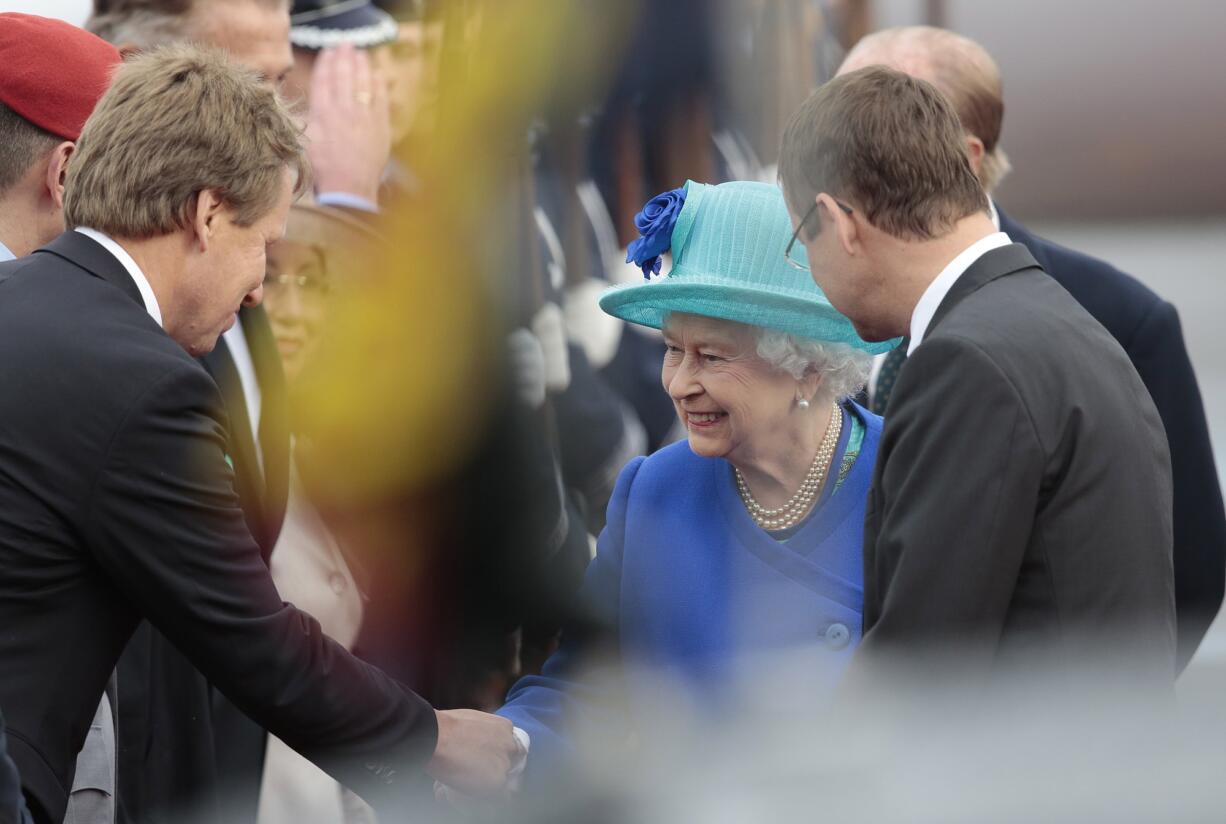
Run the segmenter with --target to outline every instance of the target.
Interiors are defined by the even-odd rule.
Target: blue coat
[[[788,542],[778,542],[755,525],[738,497],[730,465],[725,460],[697,457],[683,441],[631,462],[622,471],[608,509],[608,523],[599,538],[597,555],[587,571],[581,597],[603,626],[612,628],[621,665],[618,677],[583,678],[578,663],[584,652],[582,641],[569,637],[539,675],[522,678],[512,689],[500,714],[528,732],[532,741],[527,780],[567,763],[576,725],[637,733],[641,742],[649,743],[649,728],[637,724],[657,700],[660,674],[673,677],[690,696],[720,702],[745,674],[746,656],[764,652],[798,652],[814,682],[802,685],[805,693],[813,696],[833,687],[861,636],[863,593],[862,541],[865,504],[881,429],[881,419],[852,403],[844,407],[866,425],[860,454],[842,484]],[[842,455],[850,427],[845,427],[838,454]]]

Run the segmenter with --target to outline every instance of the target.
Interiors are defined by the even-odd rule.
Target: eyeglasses
[[[784,252],[786,262],[794,268],[804,271],[811,271],[807,260],[801,261],[792,257],[792,251],[799,238],[799,234],[801,230],[815,212],[818,205],[816,199],[812,205],[798,224]],[[853,215],[853,208],[835,199],[836,205],[848,216]]]
[[[329,284],[322,277],[310,275],[276,274],[268,272],[263,280],[266,288],[278,289],[293,285],[302,290],[306,295],[327,295],[330,290]]]

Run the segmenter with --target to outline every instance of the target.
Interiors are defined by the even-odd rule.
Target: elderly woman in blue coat
[[[657,710],[661,672],[701,700],[726,701],[746,663],[778,651],[804,661],[805,683],[792,685],[815,699],[833,686],[860,638],[863,576],[862,537],[865,503],[881,427],[880,419],[849,400],[868,377],[872,355],[897,343],[866,344],[792,259],[792,225],[778,187],[739,181],[714,186],[692,183],[652,200],[635,219],[642,236],[628,251],[650,280],[606,292],[599,303],[606,312],[627,321],[661,329],[667,346],[660,376],[689,438],[629,463],[621,473],[580,596],[610,633],[620,672],[617,677],[583,675],[580,665],[589,636],[569,635],[538,676],[524,677],[513,687],[500,713],[529,734],[528,781],[570,760],[576,728],[607,721],[603,735],[633,732],[640,746],[650,746],[650,724],[638,724]],[[665,251],[671,251],[672,266],[666,277],[654,279]]]

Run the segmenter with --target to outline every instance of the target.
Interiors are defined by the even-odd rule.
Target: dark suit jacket
[[[193,809],[196,821],[235,824],[256,821],[265,747],[265,731],[228,702],[169,640],[146,622],[138,627],[119,662],[119,679],[124,685],[119,697],[119,797],[122,819],[143,824],[168,824],[182,820],[183,809]],[[288,496],[289,433],[284,374],[269,322],[262,307],[244,307],[238,314],[261,392],[259,443],[253,438],[246,398],[235,362],[223,337],[200,361],[219,387],[229,425],[226,449],[235,474],[235,489],[248,526],[267,564],[280,533]]]
[[[1166,438],[1152,401],[1122,349],[1100,325],[1039,267],[1024,246],[1013,244],[986,253],[963,274],[942,302],[923,340],[901,370],[888,406],[865,524],[865,632],[860,653],[869,664],[911,654],[947,654],[948,676],[974,683],[1034,654],[1058,668],[1099,665],[1124,670],[1136,683],[1172,684],[1175,646],[1171,545],[1171,480]]]
[[[107,679],[135,626],[144,617],[168,637],[235,705],[349,786],[379,803],[402,792],[432,754],[437,733],[432,709],[421,699],[325,637],[314,620],[280,600],[234,494],[234,477],[226,461],[225,419],[216,383],[146,314],[138,292],[123,267],[92,240],[71,231],[30,257],[0,265],[0,480],[0,627],[21,627],[21,632],[0,632],[0,703],[8,715],[11,751],[37,822],[61,820],[76,758]]]
[[[1164,425],[1171,454],[1174,491],[1174,565],[1178,636],[1177,660],[1180,671],[1187,664],[1221,606],[1226,585],[1226,516],[1200,391],[1185,346],[1176,309],[1138,281],[1106,263],[1040,238],[998,210],[1002,229],[1016,242],[1026,245],[1040,265],[1078,301],[1115,338],[1131,360],[1154,401]]]
[[[21,792],[20,778],[15,767],[7,753],[4,716],[0,712],[0,824],[24,824],[28,819]]]

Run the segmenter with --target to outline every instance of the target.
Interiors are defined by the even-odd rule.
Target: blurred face
[[[293,59],[292,68],[281,85],[280,90],[283,98],[294,107],[295,111],[303,115],[309,111],[311,78],[319,52],[295,47],[292,51]]]
[[[757,336],[753,328],[737,323],[676,313],[670,317],[663,331],[667,348],[662,367],[662,381],[689,436],[690,448],[703,457],[723,457],[742,468],[760,458],[774,459],[773,450],[787,448],[794,423],[790,419],[799,383],[790,375],[769,365],[757,355]]]
[[[262,301],[267,248],[283,237],[293,194],[292,174],[286,169],[276,203],[269,212],[247,227],[234,221],[234,212],[228,207],[222,207],[209,218],[206,232],[207,247],[190,257],[185,278],[176,291],[182,295],[176,328],[170,333],[193,357],[205,354],[214,348],[218,338],[235,324],[237,311],[244,305],[257,305]]]
[[[278,88],[294,66],[289,39],[289,2],[277,7],[269,7],[254,0],[209,0],[196,3],[193,11],[201,38],[208,44],[224,50],[238,63],[258,73],[264,81]]]
[[[375,67],[380,70],[387,81],[392,114],[393,144],[398,143],[414,130],[428,129],[436,103],[438,63],[442,38],[442,23],[407,22],[400,24],[397,42],[374,48],[371,55]]]
[[[288,379],[292,382],[299,374],[318,338],[318,333],[323,324],[328,288],[325,258],[322,248],[316,246],[283,240],[269,248],[264,286],[264,303]]]

